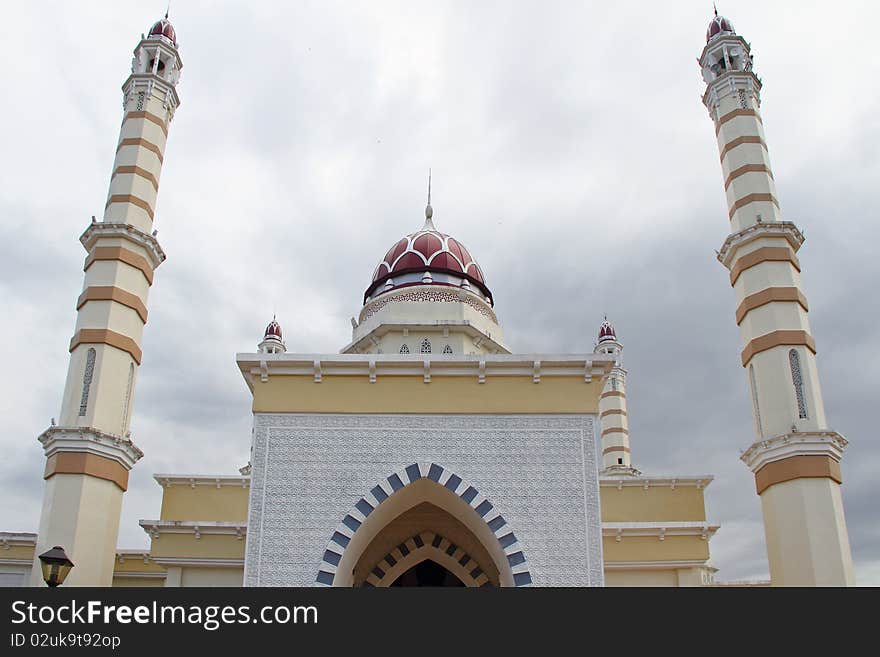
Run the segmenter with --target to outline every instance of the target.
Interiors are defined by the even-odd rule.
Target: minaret
[[[728,268],[737,303],[736,318],[742,341],[741,363],[749,381],[757,439],[741,457],[755,474],[757,492],[761,497],[771,578],[774,585],[853,585],[853,568],[841,496],[840,458],[847,441],[826,424],[816,360],[816,345],[809,328],[807,300],[801,288],[799,260],[796,255],[805,238],[795,224],[782,219],[759,109],[761,82],[753,71],[749,44],[735,32],[729,20],[716,14],[707,31],[707,44],[698,60],[707,86],[703,99],[715,126],[729,210],[730,232],[717,257]]]
[[[70,344],[70,361],[59,419],[39,437],[46,453],[45,485],[36,556],[55,545],[62,546],[75,565],[65,585],[111,586],[123,491],[127,488],[128,472],[143,454],[131,440],[129,428],[137,370],[142,360],[141,339],[147,316],[147,297],[156,269],[166,257],[154,235],[153,220],[168,128],[179,102],[175,89],[182,65],[173,28],[166,18],[157,22],[135,48],[131,74],[123,85],[123,119],[103,219],[92,222],[79,239],[87,252],[83,291],[77,301],[77,323]],[[35,557],[31,583],[42,587],[39,560]]]
[[[606,317],[600,327],[597,343],[593,353],[612,355],[616,358],[616,363],[605,378],[599,401],[599,410],[603,459],[602,475],[620,475],[637,476],[642,473],[632,467],[626,404],[626,370],[621,366],[620,355],[624,346],[617,340],[614,328]]]

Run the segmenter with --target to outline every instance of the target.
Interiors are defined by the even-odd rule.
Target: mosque
[[[43,586],[39,555],[59,545],[74,564],[65,586],[716,586],[709,545],[719,526],[709,520],[703,493],[713,478],[705,473],[656,476],[636,469],[630,444],[622,338],[607,319],[599,325],[595,349],[588,353],[517,353],[505,342],[489,280],[465,244],[435,227],[429,187],[425,217],[378,258],[348,343],[337,353],[288,353],[278,321],[270,321],[255,352],[235,354],[237,365],[254,402],[251,460],[235,474],[156,474],[158,518],[139,521],[151,540],[149,551],[117,548],[121,506],[130,471],[143,454],[129,430],[150,286],[165,256],[152,225],[169,126],[180,103],[176,87],[183,66],[174,29],[165,15],[139,40],[123,90],[124,112],[104,217],[89,224],[79,239],[87,254],[60,415],[38,438],[46,454],[44,494],[38,534],[0,532],[0,584]],[[703,99],[716,135],[729,209],[729,233],[717,257],[730,273],[742,343],[740,358],[753,404],[755,441],[740,457],[752,471],[762,508],[772,585],[843,586],[855,583],[841,496],[840,462],[847,440],[827,426],[797,253],[805,238],[797,226],[782,219],[759,110],[761,86],[747,42],[727,19],[715,14],[698,61],[706,87]]]

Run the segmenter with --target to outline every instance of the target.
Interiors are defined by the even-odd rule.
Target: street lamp
[[[73,562],[69,559],[61,546],[55,546],[39,556],[41,563],[41,568],[44,580],[49,587],[56,587],[62,585],[70,571],[74,566]]]

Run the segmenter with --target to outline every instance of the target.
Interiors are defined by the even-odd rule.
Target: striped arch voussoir
[[[404,487],[421,479],[428,479],[448,489],[469,505],[484,521],[497,539],[506,557],[512,573],[515,587],[531,586],[532,578],[526,558],[518,540],[504,517],[485,496],[481,495],[475,487],[454,473],[435,463],[420,462],[412,464],[387,476],[356,502],[353,507],[336,528],[326,546],[316,580],[317,585],[333,586],[338,566],[354,535],[373,510]],[[459,560],[468,556],[467,564],[473,565],[468,577],[475,582],[486,576],[482,571],[474,575],[476,563],[459,548],[453,551]],[[424,542],[423,534],[410,539],[401,545],[411,550],[410,543],[416,546],[416,538]],[[400,545],[389,554],[394,560],[396,554],[403,552]],[[382,579],[374,572],[370,574],[381,583]],[[380,564],[387,563],[388,554],[378,566],[385,573]],[[431,533],[433,545],[437,535]],[[446,541],[446,549],[453,545]],[[447,539],[440,537],[441,543]]]
[[[367,587],[388,587],[402,574],[426,558],[433,557],[435,561],[444,565],[468,587],[492,586],[491,582],[478,563],[464,550],[448,539],[432,532],[422,532],[403,542],[388,553],[372,568],[363,585]]]

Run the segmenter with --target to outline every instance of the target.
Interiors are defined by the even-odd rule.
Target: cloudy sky
[[[167,256],[152,288],[131,432],[146,455],[133,471],[123,510],[120,546],[147,547],[138,519],[158,517],[161,495],[152,473],[234,473],[248,461],[251,398],[234,362],[235,352],[253,351],[267,321],[277,311],[290,351],[335,352],[346,343],[371,273],[389,245],[422,225],[427,168],[433,167],[435,224],[466,243],[486,273],[509,344],[519,352],[590,352],[603,312],[613,320],[625,345],[634,464],[648,474],[714,474],[707,494],[710,517],[722,525],[710,546],[720,580],[768,577],[760,509],[751,474],[738,455],[753,439],[753,425],[728,274],[713,255],[728,233],[727,211],[713,127],[699,99],[704,87],[696,64],[712,9],[709,1],[665,2],[300,2],[176,0],[171,8],[184,62],[179,109],[171,127],[155,224]],[[37,531],[44,459],[36,437],[58,415],[85,255],[76,238],[104,205],[121,117],[121,89],[137,39],[165,9],[163,1],[49,2],[34,0],[5,7],[2,123],[5,127],[0,165],[0,293],[4,307],[0,343],[8,370],[2,382],[3,415],[0,530]],[[876,245],[880,171],[880,53],[863,28],[880,20],[877,3],[740,1],[719,7],[753,46],[756,70],[764,83],[762,112],[783,214],[804,229],[808,241],[799,253],[830,425],[851,440],[843,462],[845,508],[859,583],[880,585],[880,530],[877,505],[880,444],[870,421],[880,388]]]

